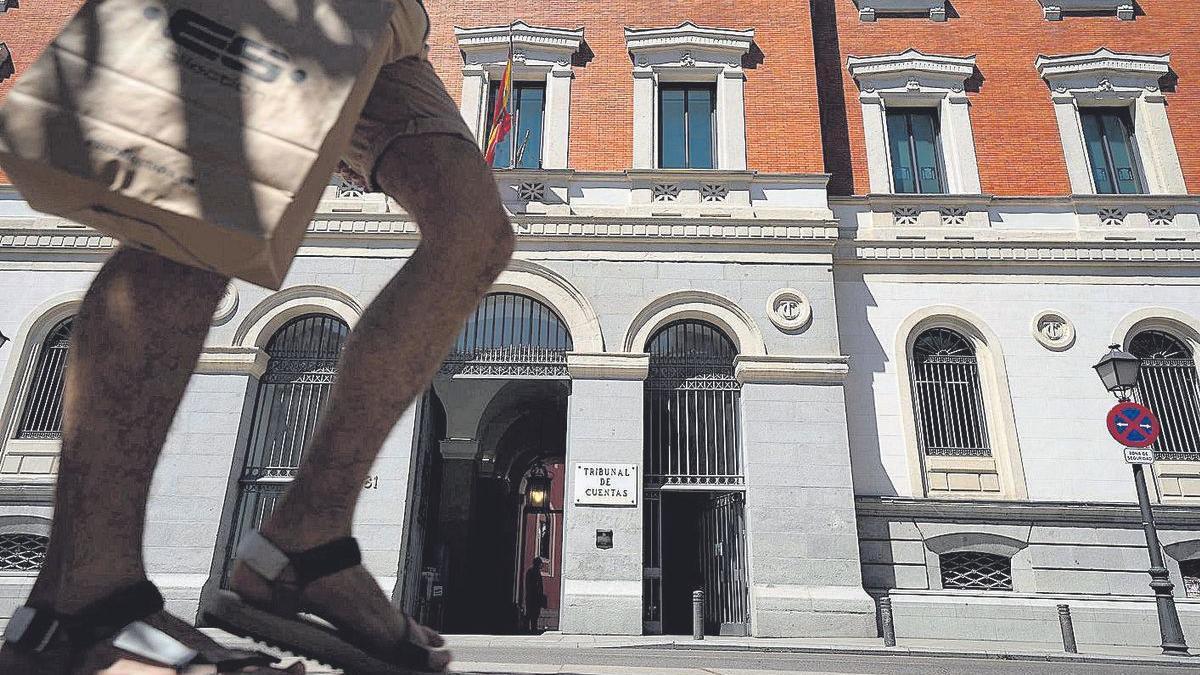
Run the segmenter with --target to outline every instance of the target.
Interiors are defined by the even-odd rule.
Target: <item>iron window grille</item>
[[[892,172],[893,188],[896,193],[919,194],[941,194],[946,192],[937,110],[929,109],[900,109],[886,111],[887,129]]]
[[[267,345],[268,366],[259,384],[250,430],[245,463],[238,481],[239,492],[231,537],[226,556],[226,577],[241,538],[246,531],[258,528],[274,509],[299,467],[305,445],[313,434],[337,373],[338,361],[349,333],[348,325],[338,318],[326,315],[307,315],[292,320],[279,329]]]
[[[1189,348],[1181,341],[1165,332],[1150,330],[1139,333],[1130,342],[1130,352],[1142,360],[1138,383],[1137,396],[1141,402],[1155,412],[1160,421],[1162,432],[1154,447],[1156,457],[1165,460],[1181,460],[1200,461],[1200,389],[1197,382],[1196,364]]]
[[[1200,598],[1200,558],[1180,562],[1180,568],[1184,583],[1185,596],[1189,598]]]
[[[64,376],[67,362],[73,318],[60,321],[50,332],[44,341],[38,354],[35,369],[28,388],[23,412],[16,436],[18,440],[60,440],[63,409]]]
[[[678,485],[742,485],[743,479],[740,452],[740,383],[734,375],[735,345],[717,328],[702,321],[684,320],[670,323],[651,338],[648,347],[650,358],[648,378],[645,383],[645,410],[644,421],[646,486]]]
[[[911,377],[920,448],[926,456],[991,456],[977,359],[972,343],[960,334],[945,328],[936,328],[921,333],[914,342]]]
[[[1082,108],[1079,112],[1095,188],[1099,194],[1139,194],[1144,192],[1143,180],[1137,162],[1137,149],[1132,117],[1128,108]]]
[[[451,353],[441,367],[442,374],[507,377],[535,377],[564,378],[568,376],[566,354],[573,349],[572,338],[566,325],[550,307],[535,299],[520,294],[497,293],[486,296],[460,334]]]
[[[0,571],[11,571],[22,572],[39,570],[43,566],[47,552],[48,540],[46,536],[23,533],[0,534]]]
[[[1001,555],[972,552],[952,552],[940,555],[941,576],[943,589],[957,589],[995,591],[1013,591],[1010,558]]]

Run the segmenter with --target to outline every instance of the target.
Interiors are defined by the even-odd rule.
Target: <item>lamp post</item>
[[[1163,558],[1151,507],[1142,464],[1133,463],[1134,480],[1150,559],[1149,574],[1151,578],[1150,586],[1154,592],[1159,623],[1162,653],[1166,655],[1189,656],[1188,650],[1173,598],[1173,586]],[[1141,365],[1140,359],[1121,349],[1120,345],[1110,345],[1110,351],[1094,367],[1107,390],[1117,396],[1120,402],[1130,401],[1130,394],[1136,389]]]

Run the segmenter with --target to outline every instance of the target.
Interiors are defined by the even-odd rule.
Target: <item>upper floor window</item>
[[[673,28],[625,29],[626,46],[633,60],[633,169],[676,168],[742,170],[746,169],[746,137],[744,104],[745,76],[742,60],[750,51],[754,38],[754,29],[738,30],[702,27],[687,21]]]
[[[1086,108],[1079,111],[1096,191],[1100,194],[1137,194],[1143,192],[1142,183],[1136,163],[1136,150],[1132,121],[1128,108]]]
[[[887,111],[887,127],[890,152],[893,186],[895,193],[939,194],[945,192],[940,146],[937,111],[933,109],[910,109],[900,108]]]
[[[542,167],[543,134],[546,96],[546,87],[544,82],[514,82],[512,88],[512,103],[513,119],[512,128],[505,140],[497,146],[492,166],[499,168],[513,168],[536,169]],[[491,129],[500,82],[496,81],[491,83],[487,108],[488,116],[485,129]]]
[[[1129,342],[1129,352],[1142,360],[1137,392],[1143,403],[1154,411],[1162,423],[1162,432],[1154,447],[1156,457],[1166,460],[1187,460],[1200,461],[1200,388],[1197,381],[1196,365],[1191,351],[1182,341],[1163,331],[1149,330],[1138,334]]]
[[[912,384],[920,450],[927,456],[991,456],[977,358],[971,342],[958,332],[945,328],[934,328],[924,332],[915,339],[912,349]]]
[[[66,319],[55,326],[46,337],[38,354],[37,363],[26,392],[23,412],[16,436],[17,440],[47,440],[61,438],[64,378],[72,327],[72,319]]]
[[[660,87],[659,122],[659,168],[676,168],[709,169],[715,168],[714,155],[714,145],[716,110],[716,85],[678,84],[665,84]]]
[[[1166,98],[1161,80],[1171,72],[1169,55],[1150,55],[1112,52],[1106,48],[1091,53],[1056,56],[1039,56],[1035,62],[1039,74],[1049,83],[1072,192],[1079,194],[1187,194],[1187,189],[1166,109]]]
[[[898,54],[848,58],[849,69],[860,90],[869,183],[871,193],[950,194],[980,194],[981,188],[969,109],[968,82],[976,73],[975,58],[925,54],[911,49]]]

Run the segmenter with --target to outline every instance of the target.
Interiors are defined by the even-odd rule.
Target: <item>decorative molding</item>
[[[211,375],[246,375],[257,378],[261,377],[265,373],[269,359],[267,352],[262,348],[250,346],[211,346],[205,348],[200,357],[194,372],[198,374]]]
[[[1045,310],[1034,316],[1031,325],[1031,332],[1036,341],[1050,351],[1060,352],[1069,349],[1074,345],[1076,337],[1076,331],[1072,322],[1061,312],[1050,310]]]
[[[811,322],[813,314],[812,306],[808,299],[801,291],[789,287],[775,291],[768,300],[767,305],[768,317],[775,326],[782,331],[790,333],[799,332]]]
[[[1132,0],[1038,0],[1042,7],[1045,20],[1058,21],[1063,19],[1064,14],[1098,12],[1106,11],[1113,12],[1120,19],[1126,21],[1134,20],[1136,12],[1135,6]]]
[[[927,14],[931,21],[943,22],[947,20],[946,0],[854,0],[859,10],[859,17],[861,21],[870,22],[875,21],[878,16],[907,16],[917,14]]]
[[[717,325],[734,342],[740,354],[748,356],[762,356],[766,354],[765,340],[756,323],[738,303],[721,295],[707,291],[687,290],[670,293],[653,300],[636,315],[629,327],[623,344],[624,352],[633,353],[644,351],[650,338],[661,327],[672,321],[684,319],[701,319]]]
[[[743,384],[841,384],[849,371],[849,356],[830,356],[740,355],[735,360],[735,377]]]
[[[649,363],[649,355],[645,353],[596,353],[568,352],[567,357],[568,372],[573,379],[608,380],[644,380],[648,377]]]
[[[235,284],[231,281],[227,285],[224,293],[220,301],[212,319],[212,326],[219,326],[228,322],[236,312],[239,304],[239,295]]]
[[[1063,84],[1060,80],[1064,78],[1074,78],[1087,75],[1096,79],[1096,88],[1101,88],[1099,78],[1108,77],[1111,85],[1113,79],[1134,77],[1155,85],[1159,79],[1170,72],[1170,54],[1153,55],[1115,52],[1107,48],[1101,48],[1091,53],[1056,56],[1039,55],[1034,63],[1039,75],[1048,81],[1053,89],[1057,89]]]
[[[572,29],[532,26],[521,21],[517,21],[509,25],[472,28],[454,27],[454,34],[459,48],[466,55],[468,64],[481,63],[478,59],[482,52],[489,50],[500,50],[506,54],[510,44],[516,52],[524,53],[526,62],[530,61],[530,54],[536,52],[555,52],[557,56],[569,58],[580,49],[584,41],[585,31],[583,27]]]
[[[1012,262],[1058,264],[1070,263],[1118,265],[1154,263],[1194,265],[1200,261],[1200,245],[1189,243],[1108,242],[1091,245],[1049,242],[1023,245],[1012,242],[983,242],[923,241],[918,243],[899,241],[859,241],[841,245],[836,249],[835,258],[877,262],[908,263],[934,262],[939,263],[967,261],[998,263]]]
[[[936,520],[954,522],[974,521],[997,524],[1010,523],[1029,525],[1042,522],[1094,528],[1100,523],[1140,526],[1141,518],[1137,505],[1120,503],[1028,501],[916,499],[899,497],[857,496],[855,500],[857,517],[873,517]],[[1194,527],[1200,515],[1200,506],[1185,506],[1154,504],[1155,520],[1162,524]]]
[[[754,29],[737,30],[702,27],[688,21],[673,27],[642,29],[625,28],[624,33],[627,49],[636,55],[640,52],[647,53],[662,50],[679,50],[681,63],[685,53],[694,63],[698,61],[727,62],[730,56],[740,57],[749,52],[754,39]],[[714,53],[720,53],[724,58],[711,58]]]
[[[11,483],[0,481],[0,506],[40,506],[53,507],[55,488],[53,482],[39,483]]]
[[[850,73],[862,89],[874,89],[889,88],[908,89],[909,77],[926,78],[956,84],[961,92],[966,80],[972,76],[976,67],[976,56],[958,57],[926,54],[913,48],[897,54],[861,57],[851,56],[847,59]],[[887,81],[891,87],[871,86],[881,80]]]

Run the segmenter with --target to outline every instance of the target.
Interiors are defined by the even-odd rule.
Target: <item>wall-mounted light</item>
[[[546,512],[550,510],[549,501],[551,485],[551,479],[544,465],[539,461],[531,467],[526,479],[526,489],[527,505],[532,512]]]

